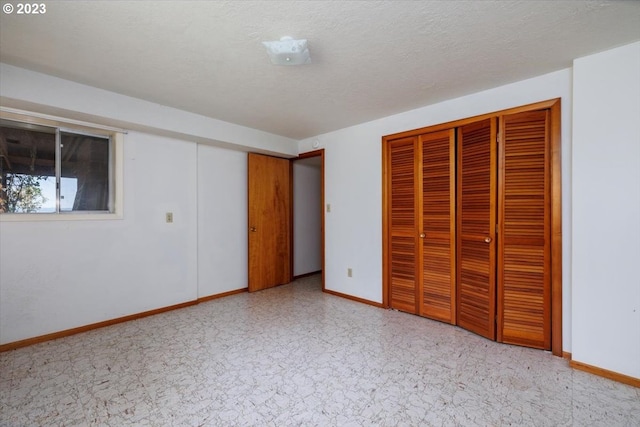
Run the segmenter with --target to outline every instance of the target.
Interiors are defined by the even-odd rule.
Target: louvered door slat
[[[411,137],[388,142],[390,168],[390,239],[390,307],[415,314],[417,301],[416,294],[417,264],[416,223],[416,162],[415,158],[417,138]]]
[[[455,130],[450,130],[422,135],[420,139],[422,150],[422,234],[422,288],[420,308],[420,315],[449,323],[455,323]]]
[[[495,138],[496,134],[495,119],[488,119],[458,128],[458,193],[457,290],[457,325],[490,339],[495,339],[495,232],[496,216],[495,212],[496,158]]]
[[[502,238],[498,247],[498,341],[546,349],[551,348],[550,275],[550,228],[548,150],[548,111],[543,110],[503,116],[501,133],[503,137],[500,152],[501,157],[499,203],[499,220]]]

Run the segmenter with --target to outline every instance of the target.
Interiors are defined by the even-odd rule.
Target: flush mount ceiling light
[[[311,60],[306,39],[294,40],[290,37],[283,37],[278,41],[273,41],[263,42],[266,48],[272,63],[276,65],[301,65],[311,63]]]

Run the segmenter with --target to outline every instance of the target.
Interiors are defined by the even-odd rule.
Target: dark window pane
[[[0,123],[0,213],[23,213],[56,212],[55,162],[55,129],[3,120]]]
[[[109,147],[110,143],[108,138],[61,132],[61,162],[60,205],[61,211],[109,211]]]

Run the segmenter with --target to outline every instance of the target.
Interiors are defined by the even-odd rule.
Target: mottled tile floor
[[[569,368],[566,361],[546,352],[494,343],[461,329],[403,313],[375,308],[321,292],[318,276],[254,294],[241,294],[138,320],[0,354],[0,426],[10,426],[364,426],[640,426],[640,390]]]

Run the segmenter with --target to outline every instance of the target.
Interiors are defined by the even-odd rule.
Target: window
[[[94,134],[81,130],[73,130],[60,127],[28,123],[4,119],[0,119],[0,214],[51,214],[82,213],[90,214],[115,212],[114,158],[114,138],[112,133]]]

